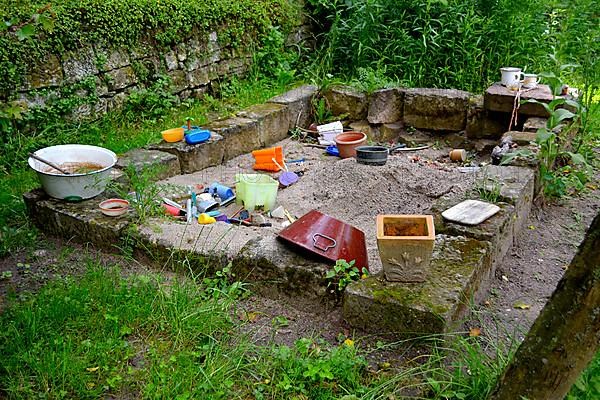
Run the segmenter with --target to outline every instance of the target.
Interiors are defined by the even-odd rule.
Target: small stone
[[[507,276],[503,275],[501,276],[503,277],[501,277],[503,281],[508,282],[509,280]]]

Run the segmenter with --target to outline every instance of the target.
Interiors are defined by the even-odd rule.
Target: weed
[[[332,120],[333,116],[327,101],[324,97],[313,97],[311,101],[312,105],[313,115],[315,123],[319,125],[326,123]]]
[[[354,266],[355,260],[348,262],[345,260],[341,259],[336,261],[336,263],[333,268],[327,271],[325,278],[328,282],[328,287],[335,286],[337,293],[342,293],[347,286],[352,282],[360,279],[362,274],[367,274],[367,271],[364,267],[361,272],[357,267]]]
[[[487,175],[477,182],[475,186],[475,190],[478,195],[480,199],[493,203],[497,203],[499,201],[500,197],[501,186],[499,181],[497,179],[489,177]]]
[[[558,98],[547,104],[532,100],[526,102],[539,104],[545,108],[549,115],[548,120],[545,127],[538,129],[536,136],[536,140],[539,150],[536,156],[539,162],[541,186],[546,197],[560,197],[568,194],[568,188],[576,191],[581,190],[589,178],[590,166],[581,154],[565,150],[571,143],[574,136],[580,135],[580,127],[578,123],[582,106],[574,101],[562,98]],[[531,157],[531,150],[519,150],[506,154],[501,162],[505,164],[520,156]],[[570,107],[573,111],[567,110],[564,106]],[[563,123],[567,125],[560,128]]]

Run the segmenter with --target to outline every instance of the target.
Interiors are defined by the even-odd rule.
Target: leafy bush
[[[143,42],[154,43],[160,47],[168,47],[190,36],[193,30],[208,33],[218,29],[220,40],[233,46],[249,49],[273,26],[280,26],[285,33],[293,26],[297,10],[289,0],[210,0],[206,1],[166,0],[159,2],[152,0],[62,0],[53,2],[50,11],[41,12],[46,4],[47,0],[35,0],[26,2],[0,2],[0,19],[8,28],[0,32],[0,97],[7,97],[22,81],[30,66],[42,60],[49,54],[59,55],[87,46],[122,46],[134,49]],[[39,15],[44,15],[41,21]]]
[[[556,53],[560,63],[571,62],[581,63],[587,58],[590,69],[599,64],[598,49],[600,45],[597,13],[593,0],[574,0],[563,5],[556,1],[529,0],[525,2],[514,0],[409,0],[400,2],[393,0],[354,0],[350,1],[310,0],[309,4],[326,19],[321,28],[327,29],[321,56],[315,66],[325,72],[338,72],[354,78],[358,68],[369,68],[411,87],[452,87],[477,92],[498,78],[498,68],[505,66],[518,66],[532,72],[550,69],[547,54]]]

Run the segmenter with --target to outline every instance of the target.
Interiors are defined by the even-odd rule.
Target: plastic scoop
[[[298,175],[296,173],[289,171],[284,161],[283,164],[283,168],[273,157],[272,161],[283,171],[285,171],[280,175],[278,179],[280,184],[285,187],[287,187],[297,182],[299,179]]]

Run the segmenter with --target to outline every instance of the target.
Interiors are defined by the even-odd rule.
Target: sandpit
[[[289,170],[302,173],[298,183],[278,191],[277,202],[297,218],[314,209],[350,224],[362,230],[366,237],[370,271],[375,273],[381,270],[381,263],[378,256],[375,226],[375,219],[378,214],[426,214],[436,198],[460,194],[472,189],[476,174],[460,172],[457,164],[451,163],[448,157],[448,149],[429,149],[413,152],[403,152],[392,155],[385,166],[372,166],[359,164],[353,159],[342,159],[326,155],[323,149],[310,147],[289,138],[274,145],[283,147],[286,160],[305,159],[301,164],[288,164]],[[214,182],[235,186],[235,173],[253,173],[254,159],[249,153],[230,160],[221,165],[190,174],[176,176],[160,182],[179,185],[209,185]],[[231,229],[240,230],[236,236],[245,241],[253,236],[276,235],[282,228],[282,220],[268,218],[274,226],[264,228],[239,226]],[[222,211],[229,215],[240,207],[231,205]],[[175,226],[169,224],[168,230],[174,233]],[[193,227],[186,227],[189,232],[198,231]],[[268,174],[276,179],[280,173]],[[186,226],[178,226],[182,231]]]

